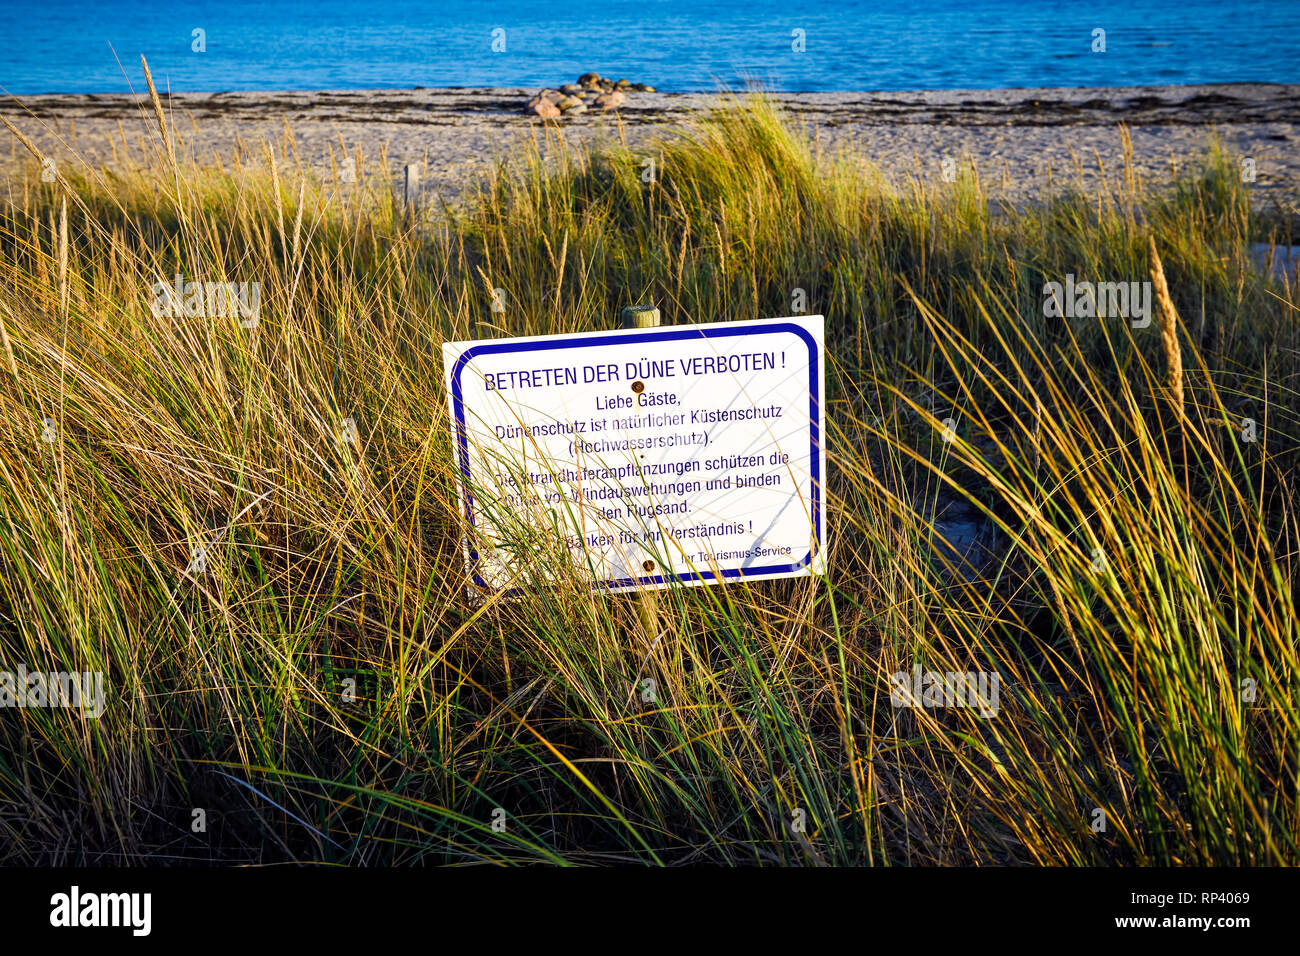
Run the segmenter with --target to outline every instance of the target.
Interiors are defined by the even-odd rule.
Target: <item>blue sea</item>
[[[923,2],[756,0],[442,0],[313,0],[307,3],[254,0],[159,3],[113,0],[0,1],[0,89],[12,93],[125,91],[142,87],[138,56],[145,53],[160,87],[182,91],[556,85],[590,70],[672,91],[733,89],[756,83],[781,91],[885,90],[1138,85],[1246,81],[1300,82],[1300,3],[1295,0],[1100,0],[1090,3],[1055,0],[927,0]],[[1093,52],[1097,30],[1104,30],[1105,52]]]

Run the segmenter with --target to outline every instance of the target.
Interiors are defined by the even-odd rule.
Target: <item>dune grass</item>
[[[1030,209],[1000,208],[974,173],[892,189],[874,171],[822,153],[768,102],[747,96],[641,153],[613,141],[578,151],[545,132],[534,151],[488,176],[466,204],[407,225],[381,165],[351,184],[302,166],[286,142],[242,149],[222,169],[197,164],[160,107],[148,120],[158,155],[138,164],[10,182],[0,228],[0,667],[104,672],[111,702],[98,721],[61,709],[0,709],[0,860],[10,863],[235,862],[685,864],[1280,864],[1300,861],[1297,773],[1297,294],[1254,273],[1245,246],[1261,229],[1232,157],[1211,144],[1201,168],[1157,190],[1119,169],[1101,194],[1065,193]],[[668,324],[790,315],[799,291],[828,320],[829,573],[823,578],[662,591],[653,614],[572,581],[511,601],[468,599],[439,347],[444,340],[610,328],[622,305],[652,299]],[[1044,316],[1043,284],[1066,277],[1147,282],[1158,272],[1168,284],[1150,322]],[[914,669],[999,674],[999,711],[894,707],[891,676]],[[154,283],[187,280],[261,283],[259,319],[154,316]],[[974,515],[980,546],[944,540],[951,513]]]

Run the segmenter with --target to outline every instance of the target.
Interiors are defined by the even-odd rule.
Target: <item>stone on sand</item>
[[[525,112],[548,118],[558,117],[562,112],[556,104],[563,98],[563,94],[550,90],[542,90],[529,100],[525,108]]]

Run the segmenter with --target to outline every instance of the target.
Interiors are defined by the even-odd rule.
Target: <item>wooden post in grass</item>
[[[646,590],[636,593],[637,611],[649,640],[653,642],[658,636],[658,612],[656,591]],[[660,325],[660,311],[651,304],[646,304],[624,307],[621,312],[622,327],[626,329],[637,328],[652,328]],[[647,558],[645,570],[648,576],[658,571],[662,573],[668,570],[655,568],[656,561]]]
[[[404,215],[407,226],[412,227],[415,221],[418,203],[419,167],[413,164],[409,164],[404,167]]]

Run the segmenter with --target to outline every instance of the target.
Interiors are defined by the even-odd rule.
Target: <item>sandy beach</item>
[[[1218,85],[1110,88],[772,94],[774,99],[805,123],[823,149],[877,164],[889,180],[902,183],[915,174],[940,179],[945,158],[973,160],[993,196],[1016,201],[1039,198],[1064,185],[1089,189],[1120,175],[1123,153],[1121,123],[1130,129],[1136,166],[1143,182],[1155,186],[1200,155],[1215,131],[1231,149],[1254,161],[1254,192],[1262,206],[1294,211],[1300,169],[1299,132],[1300,84],[1222,84]],[[524,115],[521,108],[534,89],[414,89],[404,90],[180,93],[167,98],[175,126],[194,153],[229,159],[239,137],[250,145],[291,132],[300,159],[325,171],[344,147],[367,162],[381,156],[395,175],[407,163],[421,164],[425,196],[455,202],[471,174],[495,160],[516,154],[520,145],[551,126],[576,145],[601,136],[624,136],[633,147],[648,143],[719,101],[719,95],[700,93],[632,93],[622,109],[546,121]],[[156,142],[156,124],[144,96],[109,94],[50,95],[9,98],[0,110],[57,161],[80,159],[110,166]],[[11,173],[30,157],[11,136],[9,149],[0,149],[0,172]]]

